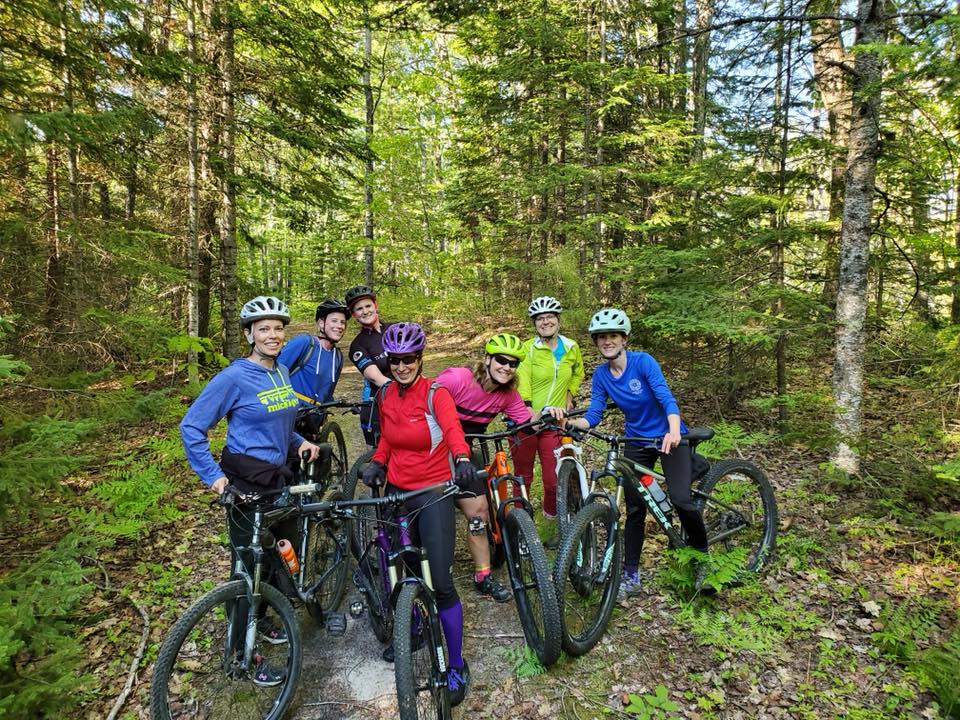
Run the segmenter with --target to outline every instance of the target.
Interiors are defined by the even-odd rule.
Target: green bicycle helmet
[[[522,342],[517,336],[507,333],[499,333],[488,340],[485,345],[485,352],[490,355],[499,354],[509,356],[521,360],[523,359]]]

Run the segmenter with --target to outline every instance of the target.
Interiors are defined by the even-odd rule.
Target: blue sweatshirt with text
[[[295,451],[305,440],[293,430],[298,404],[285,366],[278,363],[272,371],[245,358],[234,361],[210,380],[186,412],[179,426],[186,457],[191,467],[205,484],[210,485],[224,474],[211,452],[207,433],[223,418],[227,418],[226,446],[231,452],[245,454],[278,466],[284,464],[291,449]]]

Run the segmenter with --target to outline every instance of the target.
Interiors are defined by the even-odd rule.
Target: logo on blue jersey
[[[633,394],[638,395],[642,394],[643,390],[643,385],[640,379],[634,378],[629,381],[629,386],[630,390]]]

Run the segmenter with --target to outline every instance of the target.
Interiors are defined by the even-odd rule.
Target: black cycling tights
[[[658,458],[667,481],[670,498],[691,546],[702,551],[707,551],[706,529],[700,511],[696,509],[691,495],[692,473],[692,454],[688,445],[681,445],[668,454],[663,454],[653,448],[643,448],[628,446],[625,453],[628,458],[652,468]],[[630,483],[625,483],[624,492],[627,509],[625,532],[624,566],[637,568],[644,539],[647,508],[636,488]]]
[[[438,501],[441,490],[434,492],[421,494],[405,502],[407,510],[412,513],[420,509],[411,525],[411,538],[415,545],[427,550],[434,591],[437,602],[438,609],[442,610],[456,604],[459,599],[453,580],[454,549],[456,538],[456,518],[453,497],[447,497]],[[387,492],[404,492],[388,484]]]

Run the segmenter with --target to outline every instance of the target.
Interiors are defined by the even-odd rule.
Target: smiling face
[[[610,360],[619,356],[625,350],[627,343],[627,338],[625,334],[613,332],[605,332],[603,333],[598,333],[593,336],[594,341],[602,357],[606,360]]]
[[[554,313],[543,313],[536,316],[533,321],[535,330],[540,337],[544,339],[550,339],[557,335],[559,331],[559,316]]]
[[[501,385],[509,384],[515,376],[516,372],[516,368],[519,363],[515,358],[507,356],[497,355],[487,355],[485,360],[486,368],[492,381]]]
[[[263,319],[254,321],[249,327],[244,329],[244,334],[251,347],[251,356],[256,355],[266,358],[276,358],[279,354],[282,347],[285,335],[285,327],[282,321],[275,319]]]
[[[378,321],[378,307],[376,302],[371,298],[362,298],[354,303],[351,308],[352,316],[362,325],[366,327],[374,326]]]
[[[331,313],[317,321],[318,334],[334,343],[339,342],[344,333],[346,325],[346,317],[343,313],[337,312],[331,312]]]
[[[422,365],[422,355],[418,353],[409,353],[400,355],[389,355],[388,360],[391,373],[396,381],[405,386],[411,383],[419,375]]]

